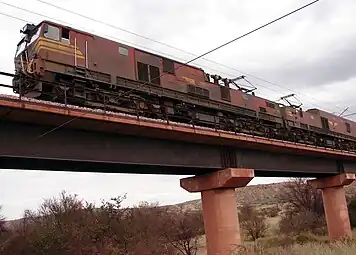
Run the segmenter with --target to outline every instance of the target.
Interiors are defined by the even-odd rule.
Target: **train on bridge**
[[[104,108],[109,110],[153,118],[157,118],[266,137],[356,152],[356,123],[345,118],[317,109],[302,110],[298,105],[277,103],[255,95],[254,89],[243,88],[236,82],[245,76],[234,79],[223,78],[218,75],[210,75],[200,68],[177,61],[67,26],[48,21],[43,21],[37,25],[27,24],[21,31],[24,35],[17,47],[14,65],[16,72],[13,81],[13,90],[22,96],[94,108]]]

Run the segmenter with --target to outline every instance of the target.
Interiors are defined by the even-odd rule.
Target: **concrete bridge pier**
[[[348,208],[345,193],[344,186],[351,184],[355,179],[355,174],[344,173],[339,175],[318,179],[312,180],[310,182],[314,187],[322,190],[323,201],[328,230],[329,239],[330,241],[339,240],[352,237],[352,233],[348,211]]]
[[[207,251],[207,255],[221,255],[230,254],[236,247],[236,246],[241,244],[241,240],[237,209],[235,188],[244,187],[254,178],[254,170],[248,169],[229,168],[208,174],[181,179],[181,187],[190,192],[201,192],[204,223],[206,237]]]

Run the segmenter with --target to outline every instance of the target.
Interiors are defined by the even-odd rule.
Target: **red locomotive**
[[[16,76],[13,80],[14,92],[29,97],[91,107],[104,108],[131,114],[138,114],[149,117],[166,119],[227,130],[304,143],[352,151],[356,151],[356,122],[316,109],[304,111],[295,106],[286,106],[255,96],[253,92],[243,89],[233,89],[234,80],[222,78],[216,75],[209,75],[199,68],[181,63],[176,61],[66,26],[43,20],[38,26],[27,24],[22,31],[24,37],[18,45],[15,60]]]

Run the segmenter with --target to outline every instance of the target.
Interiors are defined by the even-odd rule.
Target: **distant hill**
[[[275,205],[281,202],[280,195],[286,182],[279,182],[281,183],[266,184],[252,185],[241,188],[236,189],[237,197],[237,205],[240,206],[245,203],[259,207],[262,206],[268,206]],[[186,210],[201,210],[201,199],[189,201],[174,205],[171,205],[171,207],[181,207]],[[356,182],[353,182],[351,185],[345,186],[346,195],[349,196],[356,195]]]

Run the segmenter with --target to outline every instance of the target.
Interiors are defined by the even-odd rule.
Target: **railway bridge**
[[[313,184],[322,190],[330,240],[340,239],[351,234],[344,189],[343,186],[351,183],[355,179],[356,167],[356,154],[348,152],[259,137],[190,125],[151,119],[141,117],[79,107],[5,95],[0,95],[0,167],[8,169],[59,170],[64,171],[125,173],[194,175],[181,180],[181,187],[189,192],[201,192],[208,254],[219,254],[241,243],[239,224],[237,214],[235,189],[247,185],[255,176],[294,177],[314,177]]]

